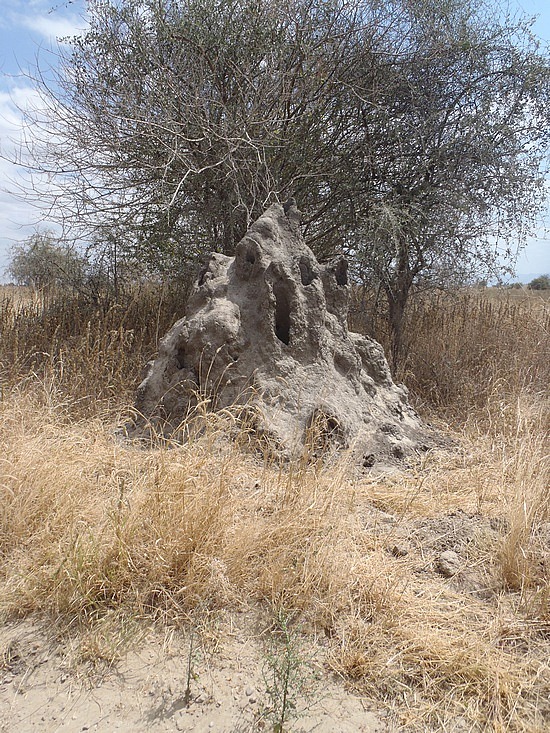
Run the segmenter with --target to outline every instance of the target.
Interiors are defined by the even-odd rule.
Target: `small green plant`
[[[194,646],[194,629],[191,627],[189,637],[189,649],[187,661],[186,678],[186,686],[183,699],[186,707],[189,707],[191,700],[191,681],[193,677],[193,668]]]
[[[307,694],[307,688],[312,677],[310,664],[302,646],[299,627],[294,622],[294,615],[279,608],[269,633],[269,637],[266,648],[263,672],[266,693],[270,704],[264,712],[264,718],[270,722],[273,733],[284,733],[286,723],[293,717],[298,716],[297,705],[299,698]]]
[[[187,652],[185,662],[185,676],[184,680],[185,688],[180,700],[187,709],[199,696],[198,688],[200,679],[199,666],[203,661],[207,653],[206,638],[209,632],[207,630],[212,622],[213,617],[209,611],[207,602],[198,598],[196,606],[188,612],[186,625],[187,631]]]

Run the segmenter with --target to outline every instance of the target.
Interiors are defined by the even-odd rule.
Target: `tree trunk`
[[[398,251],[396,265],[391,282],[385,282],[385,288],[388,299],[388,319],[390,328],[391,350],[391,365],[394,376],[397,376],[398,369],[401,364],[403,349],[404,325],[404,318],[408,299],[414,276],[409,263],[409,252],[408,243],[405,237],[401,237],[398,242]]]
[[[400,365],[403,349],[404,319],[406,304],[408,297],[408,292],[397,292],[394,297],[389,298],[388,308],[389,307],[388,317],[390,328],[390,333],[391,365],[394,376],[397,376],[397,372]]]

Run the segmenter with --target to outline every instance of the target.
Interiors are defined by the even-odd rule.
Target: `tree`
[[[9,266],[8,272],[18,284],[32,287],[41,290],[49,289],[58,286],[76,285],[82,281],[85,265],[84,259],[70,247],[59,242],[51,231],[41,231],[33,234],[24,242],[13,249]]]
[[[502,24],[479,13],[477,2],[437,2],[402,3],[405,10],[393,32],[395,52],[388,48],[387,68],[375,98],[360,101],[360,110],[365,119],[364,142],[375,141],[367,175],[373,180],[369,204],[370,210],[362,226],[363,240],[354,251],[362,273],[385,291],[392,338],[392,362],[397,369],[402,347],[405,309],[411,293],[427,288],[466,281],[492,274],[513,258],[513,244],[520,239],[544,203],[544,164],[549,141],[548,110],[549,72],[548,57],[542,56],[525,23]],[[385,135],[372,138],[376,125]]]
[[[545,290],[550,289],[550,276],[546,274],[533,279],[528,285],[529,290]]]
[[[89,4],[89,30],[61,50],[58,67],[36,78],[44,106],[29,113],[28,165],[47,174],[47,190],[33,186],[39,199],[52,196],[64,222],[85,233],[110,229],[119,245],[116,256],[130,255],[152,268],[176,262],[185,267],[212,248],[230,254],[249,224],[268,203],[294,192],[304,213],[305,235],[318,256],[327,257],[339,249],[348,252],[356,275],[380,287],[387,297],[394,369],[400,360],[405,310],[412,292],[457,280],[485,276],[499,267],[499,252],[513,259],[512,240],[522,240],[543,202],[544,158],[548,149],[549,63],[525,23],[487,15],[480,0],[231,0],[92,0]]]
[[[109,306],[113,300],[116,301],[124,288],[135,283],[139,273],[139,267],[127,258],[120,262],[117,253],[117,242],[111,232],[98,233],[95,239],[88,244],[82,252],[58,238],[50,231],[37,231],[21,244],[15,246],[12,251],[11,258],[7,271],[17,284],[29,286],[42,291],[47,291],[57,288],[70,289],[85,299],[97,305]]]
[[[320,251],[333,249],[334,234],[345,223],[347,190],[333,183],[340,174],[347,176],[346,117],[339,109],[342,84],[352,71],[361,30],[368,20],[366,8],[361,18],[354,4],[337,0],[161,0],[95,0],[89,3],[90,29],[59,52],[59,63],[48,79],[39,73],[35,80],[41,91],[43,106],[29,113],[29,164],[48,173],[47,190],[34,188],[38,198],[51,196],[51,182],[54,178],[57,209],[65,222],[89,233],[97,227],[115,226],[150,264],[165,260],[167,251],[173,260],[192,261],[211,248],[230,254],[250,223],[269,202],[296,193],[303,208],[311,213],[305,224]]]

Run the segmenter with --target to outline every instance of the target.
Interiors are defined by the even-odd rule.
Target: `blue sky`
[[[83,16],[86,4],[84,0],[0,0],[0,156],[10,156],[14,149],[12,141],[21,135],[20,115],[16,107],[32,103],[33,95],[32,87],[24,75],[25,70],[32,66],[38,54],[47,58],[47,50],[56,44],[56,39],[75,34],[85,23]],[[26,238],[35,230],[41,219],[41,214],[8,192],[15,188],[22,173],[0,157],[0,282],[8,260],[9,252],[13,244]],[[550,234],[545,230],[550,229],[550,206],[549,213],[517,261],[517,272],[533,274],[550,272]],[[503,8],[508,5],[512,13],[523,12],[529,16],[538,16],[534,26],[535,33],[544,41],[550,44],[550,0],[493,0],[494,4]],[[47,227],[47,219],[39,225]]]
[[[12,246],[19,241],[24,240],[39,227],[48,228],[48,224],[41,213],[9,192],[17,189],[17,184],[25,174],[3,158],[12,158],[15,148],[14,143],[21,135],[21,116],[18,109],[32,103],[34,93],[30,82],[24,75],[35,64],[37,55],[44,59],[48,54],[48,49],[55,48],[57,38],[73,35],[84,26],[83,12],[85,7],[85,0],[0,0],[0,282],[2,282]]]

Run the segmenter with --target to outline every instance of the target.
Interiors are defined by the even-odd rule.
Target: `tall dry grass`
[[[24,288],[22,293],[12,287],[0,287],[0,386],[4,392],[20,386],[23,381],[49,383],[59,396],[71,402],[71,410],[93,414],[97,409],[115,408],[133,399],[136,384],[147,361],[155,354],[159,339],[185,309],[185,294],[166,287],[144,286],[129,293],[118,303],[96,304],[74,293],[61,290],[42,294]]]
[[[206,430],[185,445],[140,447],[113,437],[118,413],[126,411],[140,368],[170,316],[151,300],[131,316],[117,308],[93,317],[70,302],[65,315],[46,315],[41,311],[3,311],[0,359],[3,391],[0,406],[0,613],[4,619],[31,614],[44,615],[55,629],[79,633],[83,656],[116,655],[121,633],[144,618],[182,624],[199,609],[204,616],[224,609],[266,607],[299,612],[315,638],[326,638],[325,661],[345,681],[392,710],[402,730],[451,730],[458,718],[465,730],[545,731],[550,720],[550,536],[548,431],[549,419],[547,340],[548,312],[535,299],[516,307],[486,302],[475,295],[447,305],[426,302],[415,323],[415,349],[408,352],[407,370],[415,401],[430,416],[453,423],[457,449],[431,454],[403,473],[381,478],[352,479],[347,464],[277,463],[227,439],[237,419],[229,411],[210,417]],[[434,571],[434,564],[454,525],[464,571],[449,581]]]
[[[412,391],[446,418],[456,424],[466,421],[475,413],[478,420],[482,415],[490,421],[495,417],[489,412],[497,405],[513,404],[519,396],[527,393],[536,397],[547,393],[550,356],[550,302],[527,292],[522,300],[506,291],[486,294],[473,291],[462,293],[451,299],[429,298],[413,303],[408,334],[409,345],[407,356],[402,368],[402,375]]]
[[[493,288],[484,290],[469,289],[446,293],[440,292],[419,294],[410,299],[408,308],[402,359],[397,377],[408,385],[420,409],[433,410],[451,424],[461,425],[472,416],[493,419],[486,413],[498,403],[513,404],[518,395],[526,392],[535,395],[547,393],[550,366],[550,299],[545,292]],[[386,322],[370,291],[356,291],[352,296],[351,311],[352,326],[377,338],[389,350],[389,335]]]

